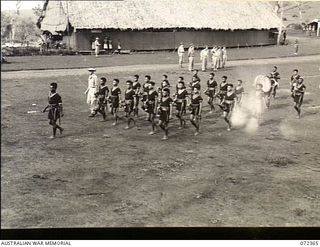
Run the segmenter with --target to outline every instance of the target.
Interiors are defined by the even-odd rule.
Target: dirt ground
[[[320,81],[319,60],[300,63],[293,60],[279,65],[281,88],[270,109],[263,116],[263,121],[256,133],[250,135],[241,129],[234,129],[229,133],[218,109],[213,115],[208,114],[208,107],[205,103],[200,136],[194,137],[194,130],[188,122],[185,130],[177,130],[178,122],[175,118],[170,122],[169,141],[161,142],[162,133],[149,137],[150,126],[141,115],[137,127],[126,131],[123,119],[117,127],[111,126],[112,121],[109,115],[107,122],[100,122],[101,117],[89,119],[84,93],[87,83],[87,75],[79,74],[55,77],[43,71],[43,77],[34,78],[30,75],[20,79],[1,79],[1,97],[1,228],[83,227],[204,226],[320,226],[320,186],[319,182],[320,162],[320,133],[319,129]],[[45,106],[49,83],[54,80],[58,82],[65,109],[65,117],[61,120],[65,131],[61,137],[51,140],[47,138],[51,133],[46,114],[41,113],[27,114],[28,110],[39,110]],[[250,91],[253,79],[259,74],[267,74],[277,62],[276,58],[272,63],[233,66],[217,73],[217,78],[227,74],[231,83],[240,78],[244,80],[245,91]],[[307,89],[302,118],[296,120],[288,85],[292,69],[297,67],[305,78]],[[172,69],[160,70],[155,66],[154,71],[148,71],[158,84],[163,73],[167,73],[172,84],[181,73],[188,82],[191,77],[189,72]],[[133,73],[123,72],[107,74],[108,79],[118,77],[122,85]],[[203,87],[209,72],[200,73]],[[135,74],[145,75],[144,70],[136,70]]]

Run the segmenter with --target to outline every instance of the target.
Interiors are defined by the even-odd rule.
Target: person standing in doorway
[[[120,39],[118,39],[117,50],[118,48],[118,54],[122,53],[121,52],[122,47],[121,46]]]
[[[185,51],[183,43],[180,43],[179,47],[178,48],[179,65],[181,69],[183,66],[182,67],[183,62],[184,54]]]
[[[102,44],[99,43],[99,39],[97,36],[96,39],[94,43],[95,51],[95,56],[98,57],[100,50],[100,45]]]
[[[188,50],[189,67],[189,69],[188,67],[189,71],[192,71],[194,66],[194,54],[195,52],[193,44],[190,44],[190,46]]]

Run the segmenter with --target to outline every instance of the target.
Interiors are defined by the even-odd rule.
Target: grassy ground
[[[1,71],[29,70],[36,69],[48,69],[71,68],[107,67],[114,66],[144,64],[173,64],[177,63],[177,54],[173,52],[156,52],[152,57],[152,61],[150,58],[150,54],[136,53],[128,55],[102,55],[98,58],[88,55],[84,56],[80,55],[76,56],[36,56],[32,57],[28,56],[24,57],[8,57],[9,64],[1,64]],[[291,36],[288,35],[289,44],[284,46],[251,47],[245,48],[236,48],[228,49],[228,59],[232,60],[276,57],[293,56],[294,51],[293,42],[297,37],[300,41],[300,48],[299,55],[303,55],[320,54],[320,39],[316,38],[310,39],[310,38]],[[200,62],[199,55],[199,51],[197,51],[195,62]]]
[[[249,135],[240,128],[227,132],[219,110],[210,116],[205,105],[200,136],[193,137],[194,130],[189,123],[186,129],[179,131],[177,119],[171,120],[169,140],[165,142],[160,141],[161,135],[149,136],[150,126],[142,117],[138,122],[138,128],[124,130],[124,121],[112,128],[110,115],[107,122],[99,122],[101,118],[87,119],[88,111],[83,92],[86,87],[87,75],[64,76],[55,78],[59,83],[59,91],[63,98],[66,113],[61,123],[65,129],[64,135],[54,140],[46,139],[52,133],[44,113],[26,114],[30,110],[38,110],[45,106],[48,87],[51,77],[41,79],[31,78],[2,80],[1,95],[1,172],[1,228],[61,227],[170,226],[318,226],[320,221],[319,173],[320,152],[319,111],[320,100],[319,95],[319,62],[279,64],[281,89],[270,110],[264,114],[262,123],[257,133]],[[288,80],[293,67],[298,67],[306,78],[307,92],[302,119],[296,119],[289,93]],[[235,66],[217,74],[219,79],[225,73],[233,83],[238,78],[244,79],[246,91],[250,89],[254,76],[264,74],[270,69],[270,65]],[[181,74],[190,79],[190,73],[184,72],[154,70],[151,74],[155,81],[159,81],[163,72],[167,72],[172,83]],[[130,76],[124,72],[107,75],[111,78],[118,77],[122,82]],[[209,73],[200,73],[203,82]],[[149,63],[155,61],[155,56],[149,55]],[[145,72],[135,71],[141,75]]]

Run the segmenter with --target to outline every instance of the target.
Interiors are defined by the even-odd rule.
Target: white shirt
[[[184,46],[182,45],[180,45],[178,49],[178,54],[184,53],[185,49],[184,51]]]
[[[97,40],[95,40],[94,45],[97,47],[101,46],[100,45],[99,41]]]
[[[99,90],[98,89],[98,77],[94,74],[93,74],[89,76],[88,81],[88,90],[93,89],[91,88],[95,88],[95,91]]]
[[[190,57],[194,57],[194,47],[192,46],[193,47],[189,47],[188,52],[188,56]]]
[[[209,54],[209,50],[207,49],[203,49],[200,54],[200,58],[201,60],[206,59],[208,58]]]

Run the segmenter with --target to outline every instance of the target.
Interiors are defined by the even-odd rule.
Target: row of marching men
[[[210,50],[208,46],[204,46],[206,47],[202,51],[201,49],[200,55],[201,67],[202,71],[207,71],[208,69],[210,58],[212,63],[211,70],[216,71],[221,68],[224,68],[226,64],[227,58],[227,52],[226,47],[216,46],[212,46],[214,47]],[[187,52],[188,62],[188,71],[192,71],[194,68],[195,48],[193,44],[190,44],[190,45]],[[178,47],[179,65],[182,69],[184,59],[185,49],[183,43],[180,43],[180,46]]]
[[[123,95],[120,88],[118,79],[113,79],[110,91],[106,83],[106,78],[101,76],[99,89],[95,94],[95,102],[89,117],[95,117],[99,112],[103,117],[102,121],[106,121],[106,112],[109,111],[113,117],[114,121],[112,125],[117,125],[119,121],[118,112],[120,108],[124,109],[125,116],[127,125],[124,129],[129,129],[136,124],[137,117],[139,116],[139,107],[145,112],[147,121],[149,121],[152,129],[149,134],[152,135],[157,132],[158,127],[162,129],[164,133],[163,140],[168,140],[169,123],[175,108],[175,114],[179,122],[179,129],[185,128],[187,111],[190,113],[189,121],[195,129],[195,135],[199,134],[203,102],[203,98],[201,92],[201,81],[197,73],[196,69],[190,83],[186,84],[183,77],[179,77],[176,86],[172,88],[168,80],[168,76],[164,74],[161,85],[157,88],[154,81],[152,81],[150,75],[146,75],[142,85],[139,81],[139,75],[134,75],[133,80],[126,80],[126,88]],[[214,102],[216,97],[218,100],[218,105],[223,111],[223,116],[228,126],[227,130],[231,131],[230,114],[235,103],[239,103],[244,92],[241,80],[238,80],[238,85],[235,87],[227,82],[227,76],[223,76],[219,86],[215,78],[215,73],[210,73],[204,93],[208,98],[208,104],[210,108],[210,114],[215,110]]]

